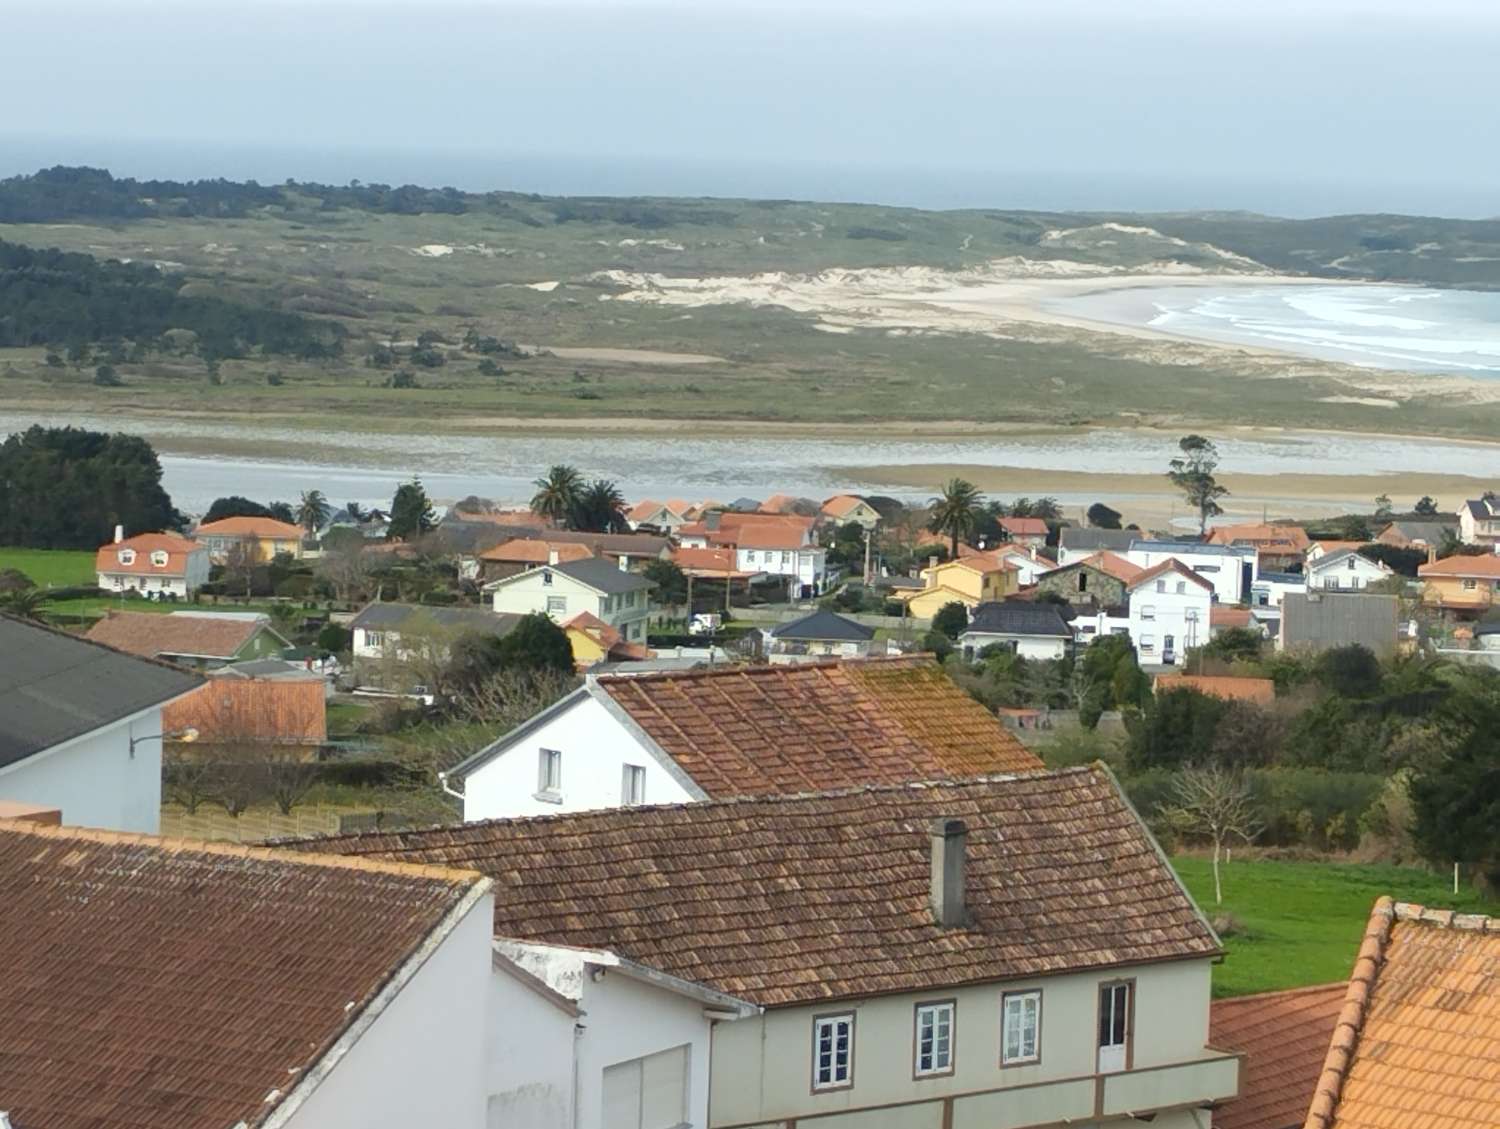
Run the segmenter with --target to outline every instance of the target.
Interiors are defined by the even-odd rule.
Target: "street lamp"
[[[197,740],[199,736],[199,729],[189,726],[181,729],[137,737],[133,736],[129,739],[129,756],[134,759],[136,745],[146,741],[171,739],[189,743]]]

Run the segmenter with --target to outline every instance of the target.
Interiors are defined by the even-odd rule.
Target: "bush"
[[[431,606],[450,606],[458,603],[460,596],[456,593],[445,590],[438,589],[423,593],[419,602],[424,605]]]
[[[349,629],[334,623],[328,623],[319,632],[316,638],[316,645],[320,651],[331,654],[343,654],[349,652],[352,646],[352,633]]]
[[[274,585],[273,594],[278,597],[299,600],[305,600],[311,596],[315,579],[311,575],[299,573],[287,576],[281,579]]]
[[[113,366],[108,364],[100,364],[95,370],[93,382],[96,386],[107,387],[122,387],[123,383]]]
[[[922,637],[921,649],[932,653],[940,660],[945,659],[954,652],[953,643],[946,634],[937,630],[930,630]]]
[[[1384,777],[1373,773],[1336,772],[1307,768],[1273,768],[1251,772],[1250,781],[1259,817],[1264,827],[1259,842],[1268,845],[1302,845],[1324,850],[1350,851],[1358,844],[1363,818],[1380,797],[1387,783]]]
[[[931,626],[934,631],[940,632],[951,640],[955,640],[966,631],[969,623],[968,609],[962,602],[954,601],[944,605],[933,617]]]

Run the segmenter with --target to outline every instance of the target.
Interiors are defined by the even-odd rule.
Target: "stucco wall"
[[[286,1123],[288,1129],[368,1129],[372,1126],[441,1126],[445,1129],[481,1129],[485,1124],[485,1046],[493,919],[493,898],[481,897]]]
[[[161,784],[161,740],[141,740],[131,757],[129,741],[132,734],[138,737],[162,734],[161,709],[157,707],[0,769],[0,799],[60,808],[64,824],[154,834],[159,831]]]
[[[905,1103],[921,1103],[920,1109],[828,1121],[839,1128],[923,1125],[945,1096],[1093,1076],[1095,1068],[1099,984],[1118,978],[1136,979],[1134,1068],[1190,1061],[1203,1055],[1208,1033],[1211,964],[1203,960],[1106,972],[1069,975],[946,991],[874,998],[852,1003],[776,1009],[756,1018],[718,1026],[714,1033],[711,1126],[738,1126]],[[812,1017],[846,1011],[856,1014],[852,1088],[815,1094],[811,1090]],[[1042,989],[1041,1060],[1034,1065],[999,1067],[1001,994],[1031,988]],[[953,1073],[913,1080],[914,1007],[919,1002],[956,999]],[[1019,1124],[1041,1124],[1073,1115],[1069,1110],[1041,1114]],[[1044,1096],[1044,1091],[1026,1091],[1028,1102]],[[1048,1102],[1059,1103],[1066,1095],[1060,1092]]]
[[[489,990],[489,1037],[486,1070],[487,1117],[485,1129],[570,1129],[574,1086],[573,1068],[575,1035],[575,1018],[510,975],[500,970],[492,971]]]
[[[1142,663],[1164,662],[1166,636],[1173,636],[1173,661],[1180,661],[1188,649],[1206,643],[1210,636],[1211,595],[1208,591],[1180,577],[1169,574],[1165,579],[1168,591],[1156,591],[1153,582],[1136,589],[1130,595],[1129,629]],[[1173,586],[1181,580],[1186,590],[1179,594]],[[1150,650],[1145,641],[1148,636],[1151,640]],[[1152,618],[1146,619],[1148,608]]]
[[[1168,549],[1155,549],[1137,545],[1123,555],[1132,563],[1144,569],[1153,567],[1169,559],[1176,559],[1213,586],[1214,593],[1220,603],[1239,604],[1248,596],[1248,588],[1245,583],[1247,571],[1254,573],[1255,556],[1242,557],[1232,554],[1188,551],[1180,548]]]
[[[612,807],[620,805],[624,764],[629,763],[646,768],[645,802],[649,804],[683,802],[694,798],[599,701],[585,696],[563,713],[528,734],[508,750],[471,773],[463,780],[465,821],[525,815],[543,815]],[[562,753],[560,803],[537,799],[540,749],[555,749]]]

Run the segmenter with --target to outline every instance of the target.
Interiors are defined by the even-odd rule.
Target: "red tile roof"
[[[1045,536],[1050,532],[1045,520],[1033,517],[1004,517],[997,520],[999,527],[1013,536]]]
[[[862,505],[867,505],[864,499],[850,495],[839,495],[825,501],[821,508],[823,513],[835,518],[844,517]]]
[[[301,526],[266,517],[235,516],[208,523],[200,524],[195,531],[195,536],[228,536],[251,537],[263,539],[300,539],[306,534]]]
[[[693,548],[679,547],[672,551],[671,558],[683,571],[699,576],[711,576],[741,578],[758,575],[753,571],[741,571],[737,569],[735,549],[731,548]]]
[[[943,989],[970,984],[1184,958],[1209,958],[1220,952],[1217,941],[1106,770],[1091,767],[988,779],[589,812],[306,841],[303,848],[467,866],[496,876],[496,933],[520,940],[601,948],[765,1006]],[[930,909],[930,832],[935,821],[955,818],[967,824],[968,925],[942,929]]]
[[[1163,674],[1156,677],[1154,683],[1155,693],[1177,689],[1191,689],[1200,693],[1227,700],[1245,701],[1260,705],[1269,704],[1275,700],[1275,684],[1273,680],[1252,677],[1213,676],[1178,674]]]
[[[0,825],[0,1101],[17,1129],[198,1129],[264,1125],[428,938],[441,935],[489,884],[474,874],[287,852],[11,822]]]
[[[1304,1124],[1306,1129],[1493,1129],[1500,1121],[1500,919],[1397,903],[1383,896],[1374,906]]]
[[[551,562],[551,554],[556,551],[558,564],[593,557],[593,550],[587,544],[557,542],[541,539],[517,538],[506,541],[479,554],[479,560],[514,563],[546,564]]]
[[[1214,1112],[1213,1129],[1299,1129],[1303,1124],[1327,1048],[1344,1000],[1347,984],[1341,983],[1217,1000],[1211,1004],[1210,1044],[1247,1054],[1240,1096]]]
[[[1210,626],[1215,627],[1230,627],[1249,628],[1254,620],[1250,609],[1216,604],[1210,608]]]
[[[1418,567],[1418,577],[1438,576],[1465,578],[1500,579],[1500,554],[1488,553],[1480,555],[1455,555],[1434,562],[1423,564]]]
[[[96,552],[95,572],[111,574],[186,576],[189,555],[206,551],[199,543],[173,533],[143,533],[120,541],[102,546]],[[165,566],[153,565],[151,555],[159,551],[168,553]],[[121,550],[134,551],[133,559],[128,565],[120,560]]]
[[[118,611],[110,611],[90,628],[85,638],[128,653],[150,658],[164,655],[224,659],[232,657],[260,631],[271,629],[264,620],[221,619],[207,616]]]
[[[1176,558],[1169,558],[1156,565],[1139,572],[1134,578],[1127,581],[1127,590],[1133,590],[1168,574],[1175,574],[1211,592],[1214,590],[1212,584]]]
[[[627,677],[600,677],[597,685],[711,796],[770,794],[1037,769],[1042,763],[1000,722],[952,681],[929,656],[667,672]]]
[[[1095,553],[1076,562],[1073,564],[1086,564],[1128,584],[1138,579],[1145,570],[1118,554],[1106,550]]]
[[[1312,544],[1305,530],[1300,525],[1250,524],[1215,526],[1210,531],[1205,543],[1219,545],[1242,544],[1250,545],[1262,550],[1303,552]]]
[[[194,693],[168,704],[163,710],[162,721],[164,729],[171,732],[193,727],[200,733],[196,740],[200,744],[268,743],[319,746],[327,740],[325,686],[321,680],[279,680],[215,678]]]

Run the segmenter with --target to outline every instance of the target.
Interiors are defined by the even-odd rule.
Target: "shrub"
[[[107,387],[122,387],[123,383],[113,366],[108,364],[100,364],[95,370],[93,382],[96,386]]]
[[[953,643],[946,634],[937,630],[930,630],[922,638],[921,644],[922,650],[931,652],[941,660],[947,658],[954,650]]]
[[[349,629],[334,623],[328,623],[319,632],[316,638],[316,645],[320,651],[332,654],[340,654],[347,653],[352,647],[352,633]]]
[[[951,640],[955,640],[967,629],[969,622],[968,609],[962,602],[954,601],[946,604],[934,615],[931,626],[934,631],[940,632]]]

